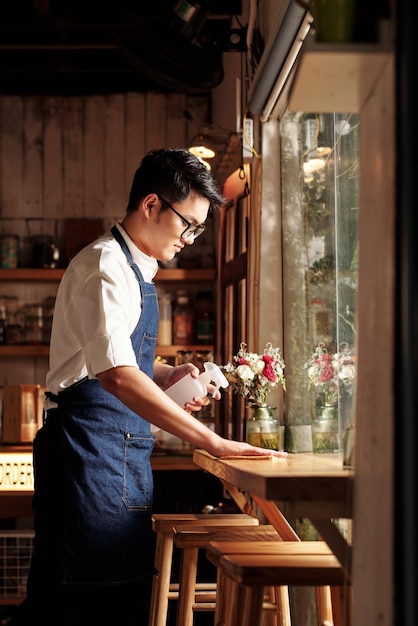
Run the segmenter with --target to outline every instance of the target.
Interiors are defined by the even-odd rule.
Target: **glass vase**
[[[284,450],[284,426],[281,426],[279,420],[275,419],[274,412],[277,407],[265,405],[252,405],[252,416],[247,420],[246,427],[246,441],[252,445],[273,450]]]
[[[339,450],[338,408],[337,405],[325,405],[327,406],[318,407],[317,417],[312,421],[312,443],[314,452],[329,452]]]

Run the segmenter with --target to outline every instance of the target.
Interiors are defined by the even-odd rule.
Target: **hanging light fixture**
[[[216,126],[216,125],[207,124],[199,127],[196,135],[188,142],[188,150],[198,158],[212,173],[221,182],[236,169],[238,168],[242,160],[242,135],[239,133]]]
[[[214,125],[208,124],[200,126],[197,133],[189,142],[188,150],[198,158],[207,159],[218,157],[226,148],[230,139],[235,133],[232,131]]]
[[[304,161],[303,165],[304,177],[305,182],[312,180],[312,174],[325,168],[326,163],[326,159],[332,151],[329,141],[323,129],[323,116],[314,114],[304,121],[304,134],[303,138],[305,151],[303,154]]]
[[[216,156],[216,150],[213,149],[214,145],[212,140],[209,136],[202,134],[196,134],[192,139],[189,146],[188,150],[193,154],[200,159],[204,159],[213,158]]]

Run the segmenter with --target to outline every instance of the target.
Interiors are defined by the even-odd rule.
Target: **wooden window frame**
[[[218,340],[219,353],[222,364],[230,361],[239,348],[241,342],[247,340],[248,334],[248,303],[249,293],[248,284],[249,280],[248,255],[248,194],[244,193],[221,208],[219,226],[220,239],[218,265],[218,279],[219,289],[218,312]],[[217,408],[216,428],[218,433],[225,437],[240,440],[245,440],[245,405],[242,397],[229,390],[223,394]]]

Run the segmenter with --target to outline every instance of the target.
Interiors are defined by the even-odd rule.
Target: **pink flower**
[[[267,355],[263,355],[263,359],[265,363],[265,366],[263,371],[263,375],[266,377],[268,381],[273,383],[277,382],[277,378],[274,369],[275,363],[271,356]]]

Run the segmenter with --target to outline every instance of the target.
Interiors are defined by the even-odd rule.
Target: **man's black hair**
[[[141,199],[151,193],[156,193],[172,203],[184,201],[190,194],[192,190],[210,202],[210,210],[217,210],[225,201],[218,184],[212,174],[201,161],[187,150],[179,148],[169,148],[151,150],[143,157],[139,166],[135,173],[128,201],[127,212],[137,210]]]

